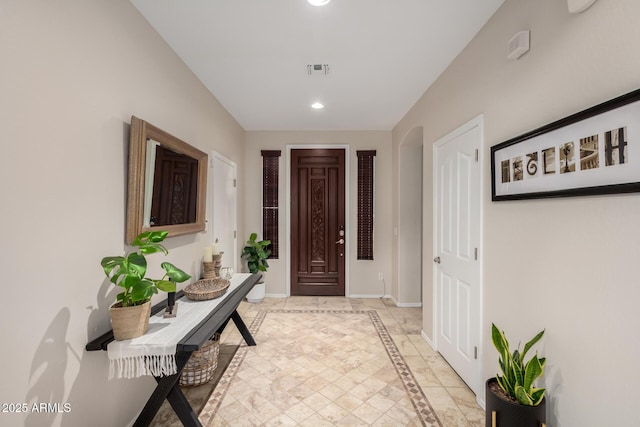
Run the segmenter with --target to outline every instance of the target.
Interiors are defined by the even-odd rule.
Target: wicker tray
[[[196,282],[185,287],[184,292],[185,296],[189,299],[198,301],[214,299],[224,294],[230,286],[230,281],[222,278],[215,278],[213,279],[201,279]]]

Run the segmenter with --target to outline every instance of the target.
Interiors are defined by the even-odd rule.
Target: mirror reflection
[[[167,230],[170,237],[179,235],[204,231],[205,223],[207,157],[205,153],[145,121],[132,116],[129,155],[128,199],[127,210],[126,241],[130,244],[140,232],[158,229]]]
[[[145,198],[143,227],[179,224],[183,224],[196,222],[197,204],[198,161],[190,156],[172,150],[162,145],[157,141],[148,138],[147,145],[145,176]]]

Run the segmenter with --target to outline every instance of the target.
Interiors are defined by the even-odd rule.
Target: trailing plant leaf
[[[160,243],[165,239],[168,234],[168,231],[150,231],[139,234],[134,240],[131,245],[135,247],[139,247],[140,253],[147,255],[158,252],[162,252],[166,255],[168,254],[168,250]]]
[[[125,298],[126,298],[125,293],[126,292],[122,292],[118,294],[116,298],[117,302],[124,302]]]
[[[168,277],[175,282],[180,283],[185,281],[189,279],[190,275],[187,274],[183,271],[172,264],[168,262],[162,262],[161,267],[165,270]],[[175,285],[174,290],[170,292],[175,292]]]
[[[126,259],[127,270],[126,273],[129,274],[134,274],[142,278],[145,276],[147,268],[147,263],[146,258],[142,255],[134,252],[129,254]]]
[[[537,354],[532,357],[529,361],[525,363],[524,359],[527,353],[544,335],[544,330],[540,332],[525,345],[521,353],[518,347],[511,353],[505,334],[492,323],[492,341],[499,355],[499,366],[503,375],[496,375],[497,382],[503,391],[509,396],[523,405],[534,406],[539,405],[544,397],[545,389],[533,387],[534,382],[544,374],[545,358],[538,358]]]
[[[158,292],[154,285],[153,281],[146,279],[140,281],[136,286],[132,288],[131,294],[131,298],[134,302],[143,301],[150,299],[153,294]]]
[[[121,286],[126,289],[133,289],[137,288],[142,280],[142,278],[136,275],[127,275],[129,276],[124,276],[123,280],[119,282],[119,286]]]
[[[176,287],[175,283],[169,281],[163,280],[161,280],[156,282],[156,287],[160,290],[166,292],[174,292],[176,291]]]
[[[105,274],[112,283],[125,289],[117,295],[117,301],[122,303],[123,307],[138,305],[150,300],[153,295],[157,294],[159,290],[167,292],[176,292],[176,283],[181,283],[192,277],[172,264],[164,261],[161,266],[165,271],[165,275],[160,279],[154,279],[146,278],[147,262],[145,255],[161,252],[167,255],[168,251],[161,243],[168,235],[168,231],[149,231],[140,234],[132,241],[132,246],[138,248],[139,252],[132,252],[124,256],[118,256],[104,257],[101,262]]]

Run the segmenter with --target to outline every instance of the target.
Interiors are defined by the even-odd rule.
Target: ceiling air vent
[[[329,73],[329,65],[327,64],[311,64],[307,65],[307,74],[310,75],[328,75]]]

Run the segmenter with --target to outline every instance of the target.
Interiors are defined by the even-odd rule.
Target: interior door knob
[[[343,238],[340,238],[337,242],[336,240],[336,244],[344,244],[344,242],[345,242]]]
[[[439,256],[433,259],[435,260],[432,260],[436,263],[440,264],[441,262],[441,260]]]

